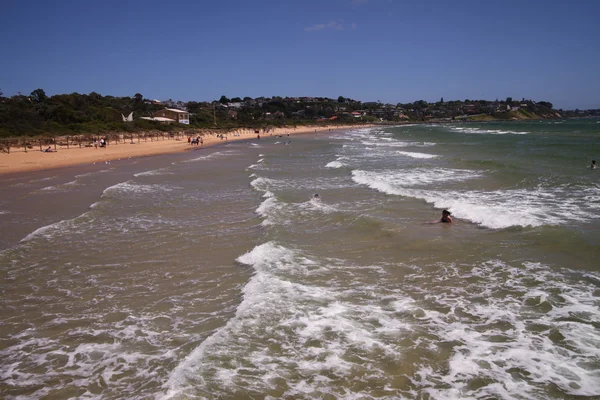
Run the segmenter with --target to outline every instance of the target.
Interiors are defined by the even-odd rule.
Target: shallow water
[[[596,121],[574,120],[562,123],[528,122],[388,127],[292,137],[291,141],[268,137],[185,154],[145,158],[106,165],[14,176],[1,182],[0,204],[2,291],[0,395],[5,398],[272,398],[540,399],[600,396],[600,276],[597,265],[600,231],[600,174],[585,168],[600,152]],[[427,224],[439,218],[443,207],[451,210],[455,224]]]

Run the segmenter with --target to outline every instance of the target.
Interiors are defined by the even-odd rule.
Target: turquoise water
[[[595,398],[600,395],[600,275],[597,264],[600,240],[600,171],[587,169],[592,159],[600,159],[600,124],[595,120],[571,120],[383,127],[284,138],[267,137],[184,154],[125,161],[109,165],[14,176],[3,181],[0,202],[2,290],[0,393],[4,398],[204,398],[483,399]],[[435,223],[445,207],[453,213],[453,225]]]

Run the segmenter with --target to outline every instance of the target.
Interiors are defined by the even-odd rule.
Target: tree
[[[337,101],[340,103],[344,103],[346,99],[342,96],[339,96]]]
[[[442,96],[440,102],[441,103],[443,104],[444,103],[444,99]]]
[[[141,103],[143,100],[143,95],[139,93],[137,93],[134,95],[134,99],[136,103]]]
[[[32,101],[37,102],[42,102],[46,100],[48,98],[47,97],[43,89],[38,88],[32,92],[31,92],[30,96]]]
[[[234,103],[238,102],[242,102],[242,99],[239,97],[235,97],[231,99],[231,102],[235,102]]]
[[[224,95],[223,94],[219,100],[220,103],[225,104],[230,102],[230,99],[228,98]]]
[[[511,105],[513,100],[512,97],[507,97],[506,99],[506,103],[507,105]]]

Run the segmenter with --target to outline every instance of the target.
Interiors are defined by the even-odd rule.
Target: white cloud
[[[324,30],[343,30],[344,28],[343,24],[340,23],[335,21],[331,21],[326,24],[319,24],[303,28],[306,32],[310,32]]]

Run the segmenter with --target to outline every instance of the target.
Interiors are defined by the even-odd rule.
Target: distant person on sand
[[[45,149],[44,152],[53,152],[53,149],[52,151],[51,146],[47,146],[49,147]]]

